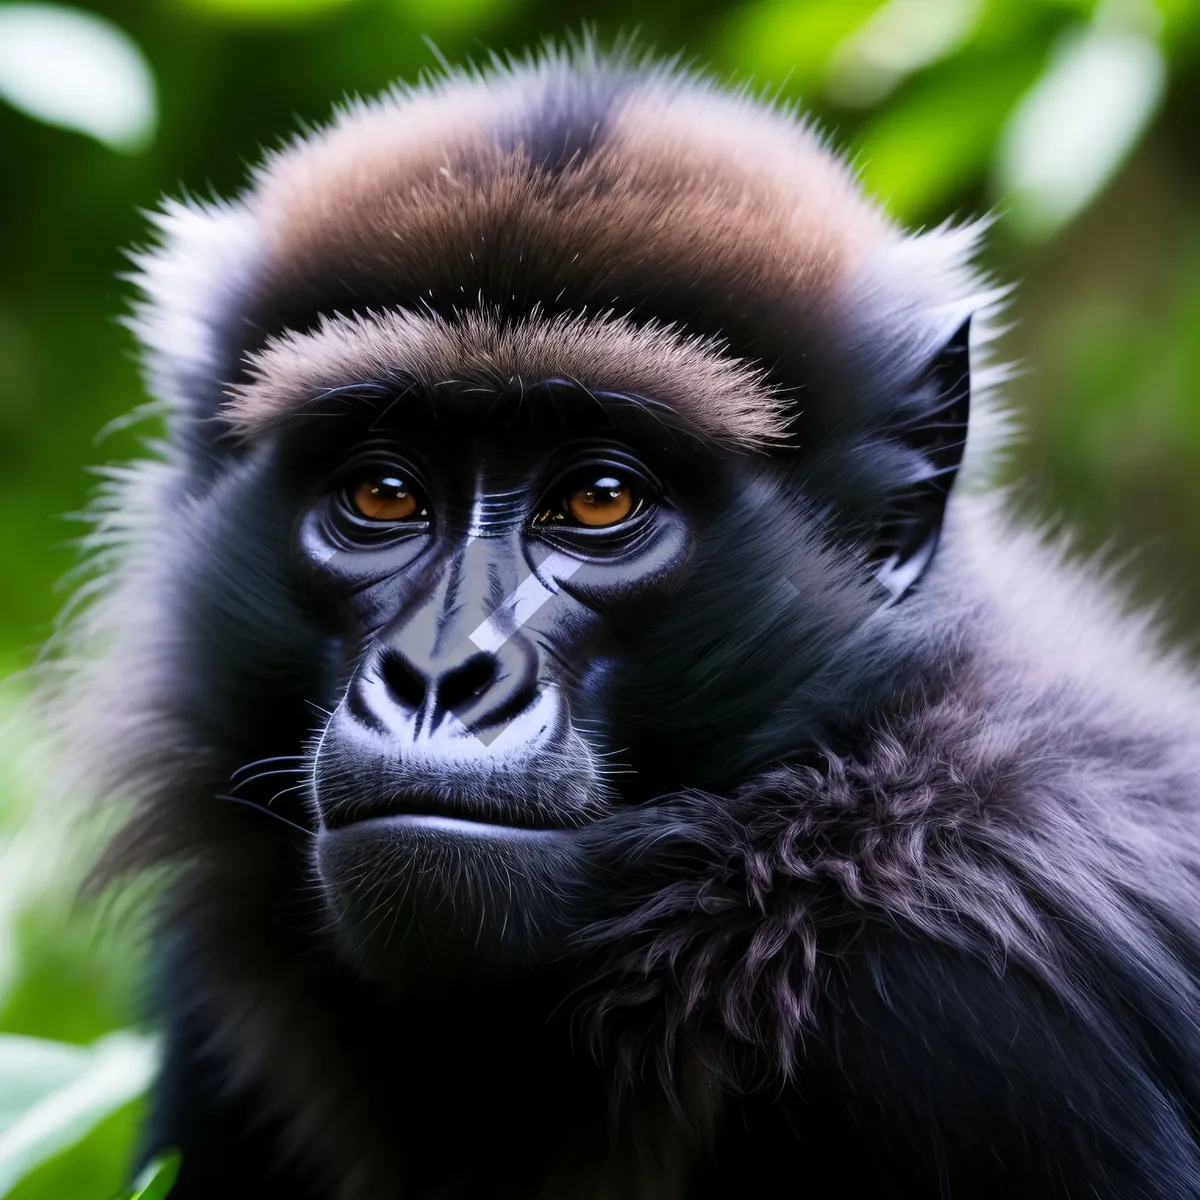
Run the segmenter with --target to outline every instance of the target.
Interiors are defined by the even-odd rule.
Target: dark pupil
[[[407,489],[402,480],[392,477],[387,477],[372,486],[371,491],[373,495],[382,499],[396,499],[407,495]]]

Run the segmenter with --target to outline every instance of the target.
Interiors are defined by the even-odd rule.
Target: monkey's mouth
[[[521,826],[430,814],[410,814],[406,813],[371,818],[342,829],[367,834],[375,832],[382,836],[408,836],[432,838],[441,841],[456,839],[470,839],[500,841],[555,839],[567,833],[566,827],[543,827]]]
[[[400,983],[429,968],[433,952],[438,972],[479,969],[555,959],[564,952],[567,925],[574,921],[564,899],[584,876],[581,839],[565,827],[514,821],[514,815],[489,804],[448,803],[440,794],[420,790],[376,798],[321,829],[314,843],[314,865],[324,899],[335,919],[337,946],[358,969],[390,983]]]
[[[596,819],[600,813],[580,814],[577,820],[565,820],[547,812],[543,806],[529,804],[503,790],[489,797],[465,797],[460,793],[413,786],[387,795],[363,798],[331,808],[324,813],[324,828],[329,832],[368,823],[392,830],[465,835],[496,836],[515,833],[544,834],[567,831]]]

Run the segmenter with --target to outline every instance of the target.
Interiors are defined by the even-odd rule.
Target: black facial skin
[[[349,942],[370,967],[393,973],[410,946],[436,946],[452,961],[467,940],[467,956],[502,961],[544,958],[559,951],[567,930],[561,900],[562,884],[580,875],[576,830],[608,814],[622,798],[608,782],[604,754],[614,746],[598,696],[602,665],[624,627],[669,587],[689,556],[705,497],[666,487],[628,438],[601,420],[566,437],[556,421],[533,431],[514,427],[503,403],[467,439],[445,437],[462,426],[452,412],[408,414],[404,422],[380,423],[354,446],[298,517],[294,539],[296,563],[320,609],[347,686],[313,750],[318,876]],[[617,480],[633,498],[629,515],[615,524],[591,528],[574,519],[563,499],[599,480]],[[420,500],[411,518],[390,522],[366,518],[353,508],[355,488],[374,479],[403,480]],[[721,478],[714,462],[709,487]]]

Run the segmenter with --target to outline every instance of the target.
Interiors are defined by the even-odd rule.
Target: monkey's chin
[[[372,818],[318,834],[315,862],[321,887],[334,920],[339,948],[361,972],[396,986],[429,980],[518,970],[554,961],[563,955],[571,922],[569,897],[580,870],[577,842],[569,830],[520,828],[445,816],[404,814]]]

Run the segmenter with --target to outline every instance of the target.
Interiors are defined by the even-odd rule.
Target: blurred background
[[[491,53],[518,53],[548,37],[592,28],[603,43],[622,35],[809,110],[856,163],[868,188],[899,218],[918,226],[990,211],[997,217],[985,265],[1020,284],[1004,351],[1025,369],[1008,389],[1028,435],[1003,468],[1017,505],[1053,528],[1070,527],[1081,553],[1104,553],[1139,600],[1156,600],[1167,636],[1191,655],[1200,625],[1200,15],[1200,0],[622,0],[588,6],[572,0],[128,0],[77,6],[0,3],[0,678],[0,1197],[108,1200],[119,1193],[156,1044],[137,1019],[136,922],[117,914],[72,910],[73,875],[57,813],[33,806],[50,773],[22,705],[29,669],[66,598],[80,511],[94,482],[86,468],[132,455],[152,426],[131,427],[120,419],[144,399],[130,337],[117,323],[128,302],[122,251],[146,238],[142,214],[164,193],[204,196],[236,190],[260,148],[327,114],[338,100],[437,70],[439,61],[486,63]]]

